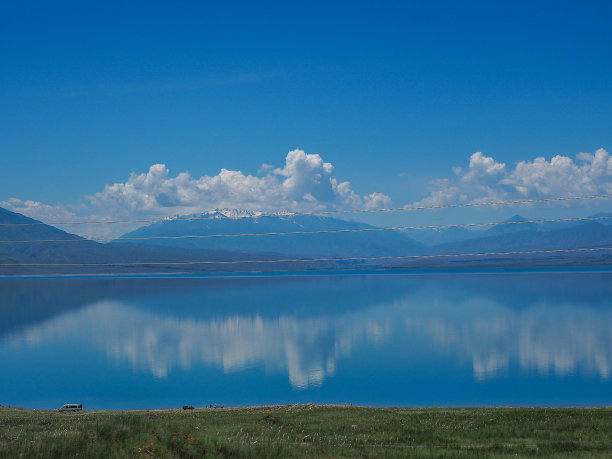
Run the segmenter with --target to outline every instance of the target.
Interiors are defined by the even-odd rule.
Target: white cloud
[[[268,171],[275,168],[274,167],[274,166],[270,164],[264,163],[263,162],[259,170],[257,171],[260,173]]]
[[[386,208],[391,206],[392,202],[390,198],[382,193],[377,192],[373,192],[368,195],[363,197],[364,203],[364,209],[371,209]]]
[[[307,154],[301,150],[294,150],[287,153],[284,167],[272,169],[268,164],[259,169],[266,175],[250,175],[239,171],[223,169],[215,176],[204,175],[196,179],[184,171],[173,178],[164,164],[151,165],[148,172],[140,174],[132,173],[126,182],[106,186],[102,191],[88,198],[95,207],[111,209],[113,213],[124,214],[144,213],[155,214],[189,213],[225,207],[255,210],[310,210],[332,208],[353,208],[368,207],[375,203],[391,202],[389,198],[380,192],[361,197],[350,188],[349,182],[339,183],[332,175],[334,168],[332,164],[324,161],[319,154]]]
[[[416,205],[439,205],[460,202],[479,202],[508,199],[557,197],[612,193],[612,158],[606,150],[600,149],[593,153],[578,153],[575,160],[569,157],[557,155],[549,161],[542,157],[518,162],[514,168],[508,168],[505,163],[497,162],[494,158],[485,156],[480,151],[471,155],[468,169],[465,171],[458,167],[452,168],[456,177],[433,180],[430,184],[430,194]]]
[[[24,201],[14,198],[0,203],[1,206],[46,222],[151,218],[157,218],[179,214],[190,214],[221,208],[233,208],[264,211],[306,211],[386,207],[391,204],[391,198],[377,191],[361,197],[352,189],[348,181],[340,182],[333,176],[334,166],[317,154],[308,154],[301,150],[294,150],[287,153],[283,167],[278,168],[264,163],[256,176],[237,170],[221,169],[217,175],[194,177],[187,171],[173,176],[165,164],[154,164],[144,173],[131,173],[125,182],[106,185],[103,190],[91,196],[77,209],[49,205],[33,201]],[[90,237],[117,237],[139,225],[82,225],[62,228],[68,231]]]
[[[477,152],[471,155],[470,159],[468,172],[461,177],[462,182],[470,182],[479,181],[487,183],[494,183],[499,177],[504,175],[506,171],[506,164],[496,162],[493,158],[484,156],[481,152]]]

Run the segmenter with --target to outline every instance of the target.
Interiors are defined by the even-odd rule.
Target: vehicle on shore
[[[67,411],[82,411],[82,404],[64,404],[63,406],[58,409],[58,411],[62,412]]]

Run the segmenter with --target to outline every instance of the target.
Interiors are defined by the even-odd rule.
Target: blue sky
[[[309,193],[321,207],[401,205],[419,201],[484,199],[488,197],[545,196],[564,191],[605,193],[612,185],[612,161],[606,151],[612,149],[612,2],[569,2],[361,2],[24,2],[5,2],[0,8],[0,201],[4,206],[52,221],[54,216],[94,214],[108,216],[183,212],[218,204],[260,207],[309,207]],[[257,203],[221,198],[219,188],[210,196],[183,196],[211,185],[198,180],[205,175],[215,180],[221,169],[243,172],[236,187],[253,182],[263,195]],[[142,197],[126,198],[130,173],[146,174],[154,164],[164,164],[163,181],[188,171],[192,184],[164,183],[153,192],[154,207],[143,208]],[[529,167],[537,157],[545,157],[543,177],[534,182],[539,169],[531,166],[531,178],[519,175],[515,165],[524,160]],[[570,159],[572,170],[548,165],[557,154]],[[590,179],[588,187],[560,188],[559,182]],[[303,150],[302,163],[289,164],[287,153]],[[581,151],[595,155],[599,149],[598,163],[587,157],[575,158]],[[483,152],[471,169],[470,156]],[[117,183],[124,187],[109,191],[104,187]],[[487,171],[476,182],[477,169]],[[433,196],[442,187],[446,197]],[[351,182],[340,191],[338,184]]]

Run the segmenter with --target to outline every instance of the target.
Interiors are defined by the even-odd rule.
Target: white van
[[[60,408],[57,410],[61,412],[66,411],[81,411],[82,409],[82,404],[65,404]]]

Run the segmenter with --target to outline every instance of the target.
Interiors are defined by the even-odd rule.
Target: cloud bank
[[[93,206],[112,210],[114,214],[129,213],[167,214],[174,213],[192,213],[218,208],[237,208],[253,210],[321,210],[331,208],[369,208],[391,204],[390,198],[382,193],[375,192],[362,197],[351,189],[349,181],[340,182],[332,176],[335,167],[317,154],[308,154],[301,150],[293,150],[287,154],[284,166],[278,169],[264,164],[260,170],[263,175],[247,175],[240,171],[223,169],[215,176],[204,175],[196,179],[186,171],[173,176],[164,164],[153,164],[145,174],[132,173],[126,182],[106,186],[102,191],[88,198]]]
[[[85,198],[78,206],[68,207],[12,198],[7,201],[0,201],[0,206],[45,222],[153,218],[199,213],[220,208],[240,209],[256,211],[313,211],[386,208],[392,206],[391,198],[378,190],[362,196],[353,190],[349,181],[341,181],[334,176],[335,167],[317,154],[308,154],[299,149],[288,152],[282,168],[264,163],[256,174],[246,174],[239,170],[222,169],[218,174],[194,177],[188,172],[181,172],[174,176],[164,163],[151,165],[146,173],[132,172],[125,182],[106,185],[103,190]],[[612,158],[606,150],[600,149],[592,153],[578,153],[575,158],[558,155],[549,160],[542,157],[518,162],[513,167],[478,152],[471,155],[466,169],[453,167],[454,176],[430,181],[428,195],[420,201],[408,205],[435,205],[506,200],[604,194],[612,194]],[[116,237],[139,226],[138,225],[100,225],[62,226],[65,230],[89,237]]]
[[[518,162],[513,168],[479,152],[471,155],[467,171],[457,167],[453,169],[455,176],[451,178],[441,178],[430,182],[430,195],[417,203],[419,205],[440,205],[461,202],[482,202],[509,199],[521,199],[608,194],[612,194],[612,158],[606,150],[599,149],[594,153],[578,153],[575,160],[569,157],[558,155],[548,161],[543,157]]]
[[[368,209],[391,206],[391,199],[380,191],[361,196],[354,191],[348,181],[341,181],[333,176],[334,166],[317,154],[308,154],[297,148],[287,154],[282,168],[263,163],[257,175],[246,174],[238,170],[222,169],[217,175],[194,177],[188,172],[182,172],[175,175],[163,164],[152,164],[147,172],[139,173],[132,172],[125,182],[106,185],[103,190],[91,196],[86,196],[84,201],[75,209],[12,198],[7,201],[0,201],[0,206],[45,222],[147,218],[156,218],[197,213],[223,208],[263,211],[310,211],[344,209]],[[61,226],[65,230],[89,237],[116,237],[140,225],[88,225],[79,227]]]

